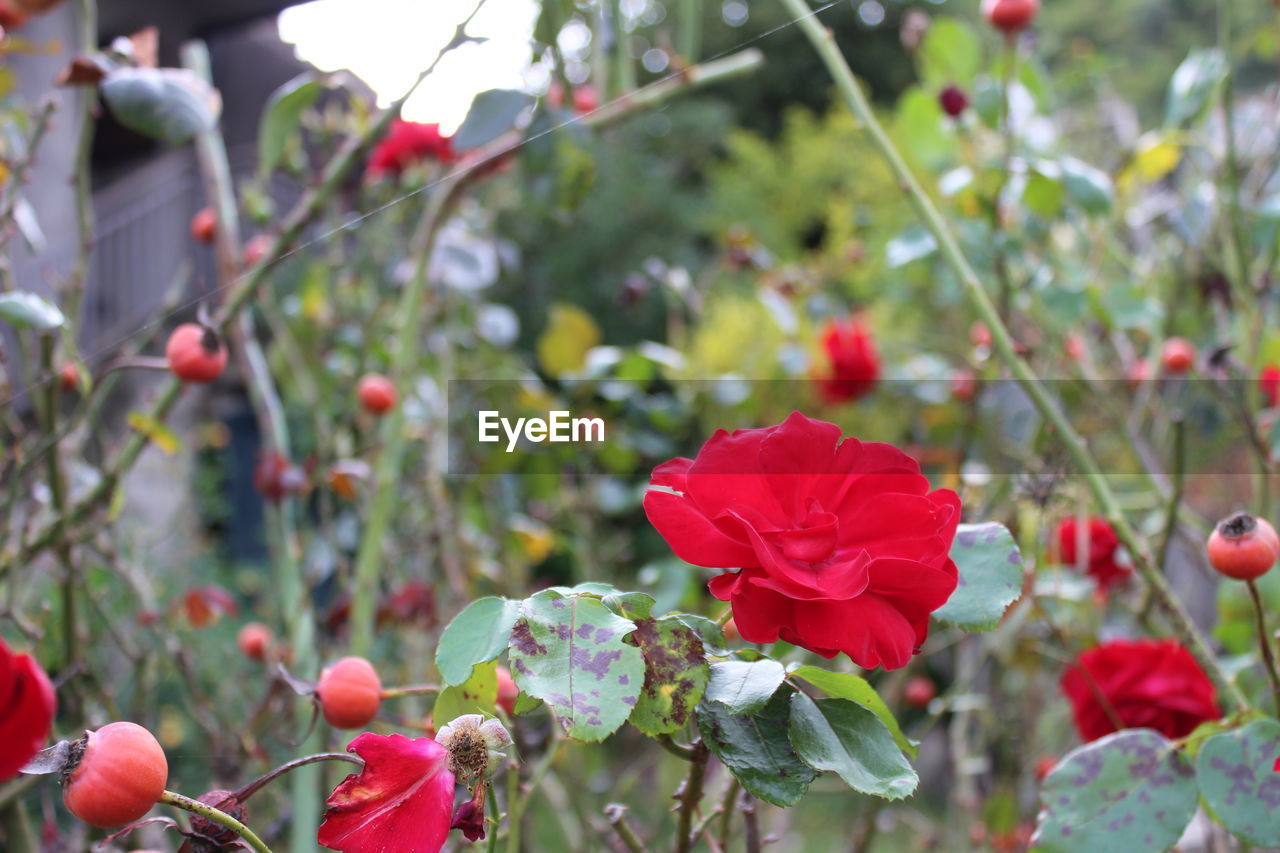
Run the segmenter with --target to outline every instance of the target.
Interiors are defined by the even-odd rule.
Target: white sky
[[[294,45],[299,57],[328,72],[347,68],[374,89],[383,105],[404,93],[454,33],[457,24],[473,9],[477,0],[316,0],[284,10],[278,18],[281,39]],[[448,55],[407,104],[403,113],[408,120],[440,122],[448,133],[460,123],[475,94],[491,88],[524,88],[531,55],[530,38],[537,10],[537,0],[489,0],[468,28],[468,34],[489,39],[483,44],[467,44]]]

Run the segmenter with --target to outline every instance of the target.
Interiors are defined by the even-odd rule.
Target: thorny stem
[[[759,827],[755,798],[744,790],[739,801],[739,810],[743,815],[745,834],[745,847],[746,853],[761,853],[763,845]]]
[[[1246,709],[1249,705],[1238,685],[1225,674],[1202,635],[1157,568],[1124,513],[1108,481],[1077,431],[1031,367],[1017,355],[1012,338],[985,288],[960,247],[952,231],[879,122],[829,30],[824,27],[804,0],[780,0],[793,16],[829,70],[845,102],[865,128],[874,146],[883,156],[938,245],[942,257],[959,277],[979,317],[989,327],[995,352],[1048,423],[1080,471],[1101,512],[1114,529],[1168,617],[1173,630],[1209,676],[1237,708]]]
[[[702,740],[697,740],[692,748],[692,756],[687,777],[679,794],[680,800],[675,849],[675,853],[687,853],[692,849],[693,837],[692,829],[694,814],[702,797],[706,768],[710,753],[709,749]]]
[[[511,134],[484,148],[478,155],[439,182],[432,192],[419,229],[412,240],[410,255],[416,260],[413,274],[403,291],[396,314],[398,324],[393,342],[390,378],[395,387],[403,388],[420,349],[418,344],[427,291],[430,263],[438,233],[465,188],[515,152],[526,142],[521,134]],[[401,474],[405,447],[404,406],[396,406],[383,417],[381,448],[374,472],[370,509],[353,570],[354,595],[351,613],[351,653],[364,656],[372,645],[379,569],[382,563],[382,551],[396,506],[396,486]],[[613,122],[655,105],[686,87],[711,83],[755,68],[760,63],[760,53],[749,51],[688,69],[682,76],[664,80],[609,103],[576,120],[586,128]],[[443,546],[446,573],[455,587],[465,582],[459,570],[452,569],[453,549]],[[431,486],[438,510],[445,513],[449,508],[439,476],[433,476]]]
[[[627,806],[615,803],[606,806],[604,810],[605,817],[615,833],[631,853],[649,853],[647,848],[635,833],[626,820]]]
[[[161,796],[159,802],[182,809],[210,820],[238,834],[249,847],[258,853],[271,853],[270,849],[249,827],[227,814],[217,809],[180,794],[166,790]]]
[[[267,513],[273,523],[276,571],[291,646],[299,651],[296,666],[309,670],[315,663],[311,607],[301,566],[301,548],[294,519],[295,503],[291,497]],[[232,175],[224,140],[216,128],[200,132],[196,138],[198,158],[207,196],[215,205],[219,292],[226,292],[233,286],[240,267],[241,239]],[[255,334],[250,312],[240,311],[229,325],[235,350],[244,373],[259,430],[271,450],[289,459],[291,442],[283,406],[265,356]],[[320,780],[317,772],[309,771],[293,777],[294,818],[292,828],[294,848],[303,849],[312,843],[309,829],[319,818],[316,792]],[[182,46],[182,64],[212,84],[209,53],[203,42],[193,41]],[[299,707],[299,718],[307,712]]]
[[[1247,583],[1254,607],[1256,622],[1259,634],[1259,640],[1264,666],[1272,686],[1273,696],[1276,703],[1277,713],[1280,713],[1280,673],[1277,669],[1275,656],[1272,646],[1273,640],[1267,633],[1263,603],[1255,581],[1251,578]]]
[[[1167,555],[1177,526],[1178,514],[1183,493],[1186,457],[1185,449],[1186,441],[1185,420],[1180,412],[1172,417],[1172,425],[1174,433],[1173,468],[1172,476],[1171,491],[1168,499],[1164,523],[1156,559],[1156,567],[1162,571],[1166,564]]]
[[[384,689],[380,695],[383,700],[410,696],[435,694],[441,692],[441,686],[433,684],[424,684],[420,685],[411,685]]]
[[[350,753],[318,753],[293,760],[282,765],[244,786],[234,793],[237,800],[244,801],[275,779],[299,767],[326,761],[343,761],[363,767],[364,761]]]

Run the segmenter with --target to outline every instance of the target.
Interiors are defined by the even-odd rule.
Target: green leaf
[[[510,643],[511,670],[520,689],[545,702],[570,738],[589,741],[602,740],[624,723],[638,701],[645,674],[645,663],[641,650],[623,640],[637,628],[634,622],[615,615],[599,599],[586,595],[565,595],[555,590],[545,590],[523,601]]]
[[[196,74],[186,69],[121,67],[110,72],[101,83],[100,90],[104,100],[118,121],[124,126],[144,135],[176,144],[186,141],[200,132],[214,129],[221,111],[221,99],[219,93]]]
[[[739,714],[751,713],[760,709],[767,703],[784,680],[786,673],[783,665],[773,660],[764,659],[752,662],[730,661],[712,663],[710,670],[710,680],[706,692],[707,700],[724,704],[732,713]]]
[[[432,721],[436,729],[465,714],[480,714],[492,716],[495,710],[498,688],[496,662],[488,662],[474,667],[471,677],[460,685],[449,686],[442,690],[438,696],[432,710]]]
[[[997,625],[1005,610],[1019,596],[1024,576],[1021,555],[1010,532],[1000,523],[960,524],[950,554],[960,572],[957,588],[945,605],[932,614],[941,622],[972,631],[989,630]]]
[[[1022,201],[1031,212],[1043,219],[1050,220],[1055,219],[1061,211],[1065,193],[1063,183],[1045,170],[1035,169],[1030,172],[1023,192]]]
[[[0,318],[19,328],[29,328],[42,331],[46,331],[62,327],[66,321],[64,315],[57,306],[37,295],[28,291],[14,291],[0,294]]]
[[[815,666],[802,666],[791,670],[790,675],[816,687],[831,697],[849,700],[873,712],[889,730],[900,749],[914,758],[918,753],[918,743],[904,734],[890,709],[869,682],[856,674],[831,672]]]
[[[462,610],[446,627],[440,638],[436,652],[436,664],[445,685],[460,685],[470,679],[473,665],[496,659],[507,647],[511,638],[511,633],[520,612],[520,602],[498,597],[489,596],[478,599]]]
[[[722,627],[714,621],[704,616],[680,612],[671,614],[675,618],[696,632],[701,639],[707,653],[716,656],[722,656],[727,654],[726,641]]]
[[[647,619],[651,616],[655,601],[653,597],[645,593],[637,592],[620,592],[614,591],[603,596],[602,601],[608,608],[622,617],[636,621]]]
[[[1063,758],[1045,780],[1041,793],[1041,807],[1031,849],[1048,853],[1095,853],[1102,850],[1120,850],[1126,853],[1161,853],[1176,844],[1198,807],[1193,768],[1180,751],[1159,733],[1146,729],[1128,729],[1081,746]]]
[[[1280,774],[1272,769],[1280,756],[1280,723],[1273,719],[1258,719],[1239,729],[1210,736],[1201,746],[1196,761],[1196,777],[1200,792],[1215,818],[1226,828],[1252,845],[1266,848],[1275,847],[1280,840]]]
[[[936,96],[918,87],[912,87],[899,98],[894,119],[894,139],[911,158],[925,167],[934,168],[944,165],[952,156],[956,147],[956,137],[949,127],[944,114]]]
[[[709,678],[709,670],[702,641],[696,632],[676,618],[668,616],[660,619],[638,619],[632,637],[644,656],[645,668],[643,687],[637,704],[629,718],[629,722],[647,735],[654,736],[680,731],[692,720],[694,710],[703,697]]]
[[[835,772],[854,790],[891,800],[901,799],[910,795],[918,785],[918,776],[895,742],[890,732],[875,713],[854,702],[836,698],[815,701],[805,694],[797,692],[791,698],[790,738],[795,750],[804,762],[815,769]]]
[[[493,140],[514,127],[519,116],[534,100],[529,94],[518,90],[494,89],[477,94],[462,124],[452,138],[452,145],[455,151],[464,152],[477,148]]]
[[[1221,53],[1216,49],[1198,49],[1191,52],[1175,71],[1170,81],[1167,97],[1165,120],[1166,125],[1178,125],[1196,117],[1207,105],[1214,91],[1226,77],[1228,66]]]
[[[746,791],[763,800],[782,807],[793,805],[804,795],[817,772],[800,760],[788,736],[790,706],[786,691],[779,691],[765,707],[753,714],[736,714],[721,702],[705,701],[697,707],[697,717],[703,740],[714,755],[730,769]]]
[[[1092,216],[1104,215],[1109,212],[1113,204],[1114,190],[1111,179],[1106,173],[1082,161],[1069,157],[1063,159],[1060,164],[1062,171],[1062,183],[1067,195],[1088,214]]]
[[[519,693],[516,700],[513,710],[515,715],[525,715],[540,707],[544,704],[542,700],[525,693]]]
[[[266,177],[277,167],[284,155],[289,138],[298,129],[301,117],[308,108],[313,105],[323,91],[321,84],[310,75],[304,74],[282,85],[272,93],[264,110],[258,141],[258,159],[259,175]]]
[[[964,86],[972,81],[982,69],[982,54],[981,43],[970,27],[956,18],[940,17],[932,21],[923,38],[918,53],[921,77],[927,83],[940,88],[949,84]]]

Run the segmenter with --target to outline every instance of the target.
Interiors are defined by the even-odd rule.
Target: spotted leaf
[[[695,631],[673,616],[657,619],[647,618],[637,619],[633,639],[643,654],[645,665],[644,683],[638,702],[628,721],[646,734],[653,736],[675,732],[685,727],[692,718],[694,709],[701,700],[710,676],[702,640]]]
[[[569,737],[587,741],[601,741],[624,723],[638,702],[645,675],[645,662],[640,649],[623,641],[636,629],[636,624],[613,613],[595,596],[547,589],[523,601],[510,640],[510,658],[513,675],[521,691],[544,701]]]
[[[1045,780],[1041,794],[1041,809],[1031,848],[1046,853],[1096,853],[1101,850],[1122,850],[1126,853],[1159,853],[1170,849],[1179,839],[1195,812],[1198,798],[1192,767],[1181,751],[1160,734],[1148,729],[1127,729],[1081,746],[1063,758]]]
[[[1229,830],[1255,846],[1271,848],[1280,843],[1280,775],[1275,772],[1280,765],[1280,723],[1272,719],[1259,719],[1237,730],[1213,735],[1204,742],[1197,756],[1196,775],[1202,796],[1219,822]]]

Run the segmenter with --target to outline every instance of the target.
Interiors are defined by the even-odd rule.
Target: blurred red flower
[[[960,517],[960,498],[950,490],[931,491],[916,461],[892,445],[841,438],[840,427],[793,412],[780,426],[715,433],[693,459],[675,458],[655,468],[644,502],[646,515],[680,558],[706,568],[741,568],[710,580],[712,595],[731,604],[734,622],[743,639],[756,644],[784,640],[830,658],[842,651],[862,667],[902,668],[927,637],[929,614],[946,602],[957,585],[957,569],[948,555]]]
[[[1280,402],[1280,365],[1270,364],[1263,367],[1260,373],[1258,381],[1261,392],[1267,401],[1270,407],[1276,407]]]
[[[48,677],[36,661],[27,654],[15,654],[0,639],[0,782],[13,777],[44,745],[50,732],[56,705],[54,689]]]
[[[869,331],[858,317],[850,317],[843,321],[829,320],[823,329],[821,340],[827,363],[816,377],[820,394],[827,403],[841,403],[860,398],[870,392],[878,379],[880,370],[879,358]]]
[[[1202,723],[1222,717],[1214,686],[1188,651],[1174,640],[1115,640],[1085,651],[1063,674],[1060,685],[1072,705],[1074,722],[1082,740],[1089,742],[1124,728],[1151,728],[1170,738],[1184,737]]]
[[[346,777],[327,799],[327,808],[316,838],[322,846],[345,853],[379,853],[391,850],[437,853],[444,845],[452,820],[455,782],[454,774],[448,770],[448,753],[442,745],[429,738],[410,738],[397,734],[385,736],[365,732],[352,740],[346,749],[365,760],[362,770]]]
[[[1117,562],[1117,555],[1120,545],[1117,535],[1111,525],[1104,518],[1094,517],[1089,519],[1086,539],[1087,543],[1087,555],[1084,561],[1086,570],[1101,589],[1106,590],[1129,575],[1130,568]],[[1057,529],[1058,555],[1062,562],[1074,567],[1079,563],[1078,547],[1078,526],[1076,517],[1069,517],[1061,522]]]
[[[377,176],[387,173],[398,175],[415,163],[429,159],[448,164],[454,161],[455,157],[450,138],[442,135],[438,124],[425,124],[395,119],[387,135],[371,152],[368,163],[369,174]]]

